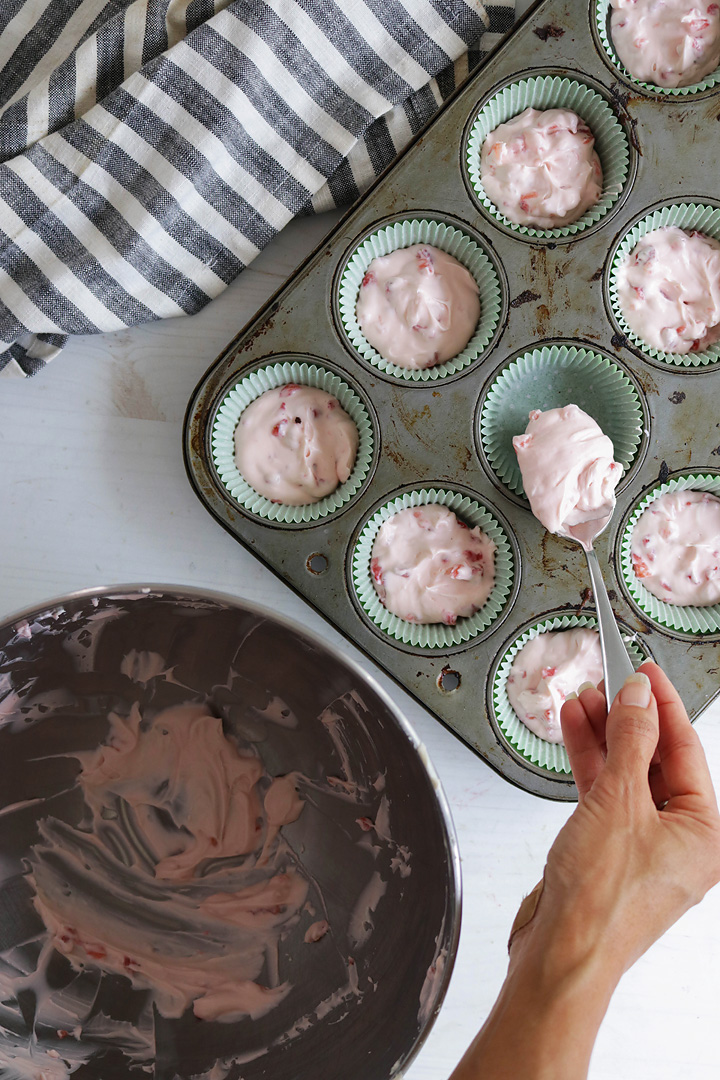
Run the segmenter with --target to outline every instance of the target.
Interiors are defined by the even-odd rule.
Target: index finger
[[[662,774],[670,798],[694,794],[714,804],[716,798],[705,754],[697,734],[689,720],[684,706],[677,691],[668,677],[658,666],[651,662],[645,662],[641,668],[650,679],[652,690],[658,706],[659,730],[658,749]]]
[[[605,764],[604,747],[604,723],[606,712],[604,696],[596,690],[586,690],[580,697],[565,701],[561,710],[561,725],[565,747],[570,761],[573,776],[581,803]]]

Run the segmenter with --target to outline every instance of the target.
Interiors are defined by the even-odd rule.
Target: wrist
[[[532,1080],[578,1080],[586,1076],[593,1045],[621,973],[608,963],[601,949],[587,944],[579,934],[577,940],[567,939],[550,926],[547,933],[542,922],[523,933],[513,948],[509,969],[499,1000],[506,1038],[512,1026],[525,1044],[532,1067],[525,1075]]]
[[[527,935],[527,941],[518,941],[512,952],[507,976],[503,989],[532,1003],[533,1010],[548,1016],[557,1016],[575,1009],[579,1015],[598,1018],[598,1025],[605,1012],[620,976],[608,962],[600,950],[581,943],[576,947],[571,943],[539,933]]]
[[[595,1039],[617,981],[596,950],[570,948],[549,926],[549,933],[542,922],[528,927],[518,935],[513,945],[508,973],[496,1003],[477,1040],[470,1049],[453,1080],[470,1080],[490,1075],[496,1080],[565,1080],[585,1080]]]

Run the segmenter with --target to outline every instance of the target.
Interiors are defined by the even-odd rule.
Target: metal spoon
[[[574,541],[580,545],[585,553],[595,601],[605,684],[605,696],[609,709],[627,676],[635,672],[611,606],[593,542],[608,526],[615,508],[614,498],[609,513],[604,516],[569,527],[567,532],[558,531],[557,535]]]

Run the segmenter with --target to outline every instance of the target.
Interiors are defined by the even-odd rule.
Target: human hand
[[[676,691],[658,666],[646,662],[639,673],[629,678],[607,714],[604,695],[596,688],[583,689],[578,698],[565,702],[561,716],[564,738],[579,793],[579,804],[551,847],[543,880],[522,904],[511,933],[509,970],[497,1001],[478,1036],[454,1072],[451,1080],[517,1080],[585,1080],[596,1034],[620,976],[674,921],[720,879],[720,818],[703,750]]]
[[[649,662],[623,686],[607,716],[602,691],[590,687],[564,705],[561,718],[565,742],[579,794],[579,806],[559,834],[549,854],[536,914],[516,939],[538,937],[549,947],[563,940],[566,963],[591,961],[610,989],[641,954],[720,879],[720,817],[704,753],[676,690],[661,669]]]

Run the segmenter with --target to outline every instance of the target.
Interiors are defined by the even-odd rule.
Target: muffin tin
[[[613,313],[609,286],[612,256],[635,223],[661,208],[685,203],[720,209],[715,156],[720,132],[720,85],[685,95],[660,95],[622,76],[612,65],[595,29],[596,9],[549,0],[534,10],[266,306],[210,367],[190,401],[183,434],[186,465],[195,492],[214,517],[509,781],[533,793],[562,801],[578,797],[571,777],[563,770],[537,765],[500,733],[492,682],[500,660],[528,625],[594,614],[584,556],[576,546],[548,534],[531,515],[520,489],[498,475],[482,421],[498,380],[521,371],[520,393],[537,408],[551,407],[577,384],[578,368],[566,358],[595,355],[588,371],[588,412],[608,393],[591,381],[601,374],[622,389],[631,448],[612,524],[597,543],[614,610],[639,653],[654,657],[676,682],[692,718],[719,692],[720,631],[685,632],[654,620],[638,604],[622,572],[621,543],[626,523],[641,498],[677,476],[720,477],[720,363],[678,366],[645,352],[625,336]],[[483,106],[505,86],[545,76],[582,84],[604,98],[627,139],[627,175],[615,201],[598,220],[565,235],[528,234],[497,221],[477,197],[466,165],[470,133]],[[212,436],[225,401],[242,380],[275,364],[304,365],[334,377],[360,401],[373,429],[366,473],[346,501],[309,520],[271,520],[236,500],[215,466]],[[368,239],[397,224],[412,232],[412,222],[427,222],[457,230],[477,246],[498,285],[498,317],[478,355],[454,369],[411,380],[375,363],[351,342],[341,311],[341,281],[356,252]],[[481,507],[508,535],[512,583],[492,621],[455,640],[429,634],[422,645],[387,632],[364,607],[354,572],[357,546],[372,517],[393,500],[434,492],[460,507]],[[545,358],[539,369],[522,359],[532,352]]]

